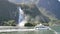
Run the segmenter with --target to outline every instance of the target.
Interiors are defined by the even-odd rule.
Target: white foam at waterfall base
[[[18,25],[20,27],[25,27],[23,26],[27,23],[28,19],[28,16],[25,16],[25,19],[21,21]]]
[[[26,22],[28,21],[24,20],[18,24],[18,26],[23,27],[24,27],[25,23],[28,23]]]

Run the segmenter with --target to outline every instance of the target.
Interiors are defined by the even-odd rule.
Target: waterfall
[[[19,17],[18,22],[18,26],[23,27],[24,25],[27,21],[27,19],[22,9],[20,8],[22,7],[18,7],[19,11]]]
[[[21,22],[24,18],[24,14],[23,10],[19,7],[18,6],[19,12],[19,19],[18,23],[22,23]]]

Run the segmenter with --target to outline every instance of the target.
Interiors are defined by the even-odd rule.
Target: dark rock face
[[[17,14],[17,6],[15,4],[11,3],[6,0],[0,0],[0,23],[3,23],[3,21],[14,20],[16,19],[17,21],[17,19],[15,15]]]
[[[55,14],[58,19],[60,19],[60,15],[59,17],[60,13],[60,2],[57,0],[40,0],[38,4],[40,7],[44,7],[45,8],[54,14]]]

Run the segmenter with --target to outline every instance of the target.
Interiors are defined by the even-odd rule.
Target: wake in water
[[[58,34],[56,31],[50,28],[50,30],[54,32],[56,34]]]

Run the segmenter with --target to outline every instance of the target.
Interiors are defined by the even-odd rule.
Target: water
[[[51,31],[22,31],[18,32],[6,32],[0,33],[1,34],[55,34]]]
[[[24,31],[12,32],[1,32],[0,34],[56,34],[56,33],[57,32],[57,34],[59,34],[60,34],[60,26],[55,26],[51,27],[53,29],[51,30],[42,30],[30,31]],[[53,30],[57,31],[55,32]],[[29,28],[28,26],[27,28]]]
[[[53,26],[55,27],[50,27],[57,32],[59,34],[60,34],[60,26]]]

